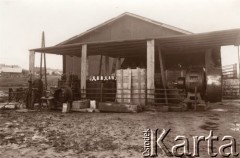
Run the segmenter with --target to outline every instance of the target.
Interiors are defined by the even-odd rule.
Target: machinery
[[[67,75],[63,74],[60,80],[58,80],[58,86],[56,89],[52,90],[52,94],[54,99],[54,108],[62,107],[62,104],[65,103],[69,103],[71,107],[73,101],[75,100],[79,100],[80,98],[80,80],[79,80],[77,75],[72,75],[74,74]]]
[[[50,96],[46,93],[48,92],[47,74],[46,57],[45,52],[41,52],[40,61],[40,77],[36,79],[33,79],[33,74],[30,74],[30,77],[28,82],[29,84],[26,96],[26,104],[27,108],[34,108],[34,103],[39,103],[39,107],[41,107],[43,101],[47,101],[47,106],[49,101],[50,102],[54,104],[55,108],[59,106],[63,107],[62,106],[62,104],[67,102],[71,105],[73,100],[77,100],[80,99],[80,80],[79,80],[77,75],[69,74],[71,75],[62,75],[60,80],[58,80],[58,87],[53,89],[52,90],[52,96]],[[43,31],[42,36],[42,48],[46,47],[45,46],[45,36]],[[44,60],[44,66],[42,66],[43,62]],[[43,78],[45,83],[42,82]],[[11,99],[11,96],[8,97]]]
[[[221,101],[222,91],[222,82],[221,69],[215,69],[217,68],[207,70],[207,71],[202,67],[190,67],[186,72],[186,73],[185,77],[179,77],[177,83],[177,88],[181,89],[185,89],[186,95],[186,97],[183,102],[185,109],[194,108],[195,111],[199,106],[204,108],[205,110],[207,107],[207,103],[210,102],[217,102]]]
[[[72,92],[71,91],[72,95],[71,93],[72,97],[72,100],[79,100],[80,98],[80,81],[77,75],[70,74],[68,75],[64,74],[62,75],[60,80],[58,80],[58,88],[66,87],[66,86],[70,88]]]
[[[39,107],[41,107],[42,104],[41,99],[42,95],[43,97],[43,83],[41,79],[36,79],[32,81],[32,79],[30,79],[29,82],[29,87],[27,92],[26,101],[26,107],[31,109],[34,108],[34,104],[38,102],[39,103]]]
[[[65,85],[66,86],[62,86],[62,87],[55,90],[53,95],[54,99],[54,108],[57,109],[58,107],[62,107],[62,104],[65,103],[69,103],[71,107],[73,99],[72,89],[69,86]]]

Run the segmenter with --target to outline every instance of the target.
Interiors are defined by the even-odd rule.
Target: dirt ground
[[[183,135],[191,139],[193,135],[201,136],[208,136],[211,129],[220,139],[225,135],[231,135],[237,140],[237,151],[240,152],[240,101],[225,101],[217,104],[212,104],[210,110],[203,112],[169,112],[147,111],[139,113],[70,113],[64,114],[59,111],[43,111],[39,112],[35,111],[21,112],[14,110],[9,110],[1,111],[0,118],[0,157],[6,158],[11,157],[22,157],[26,158],[31,157],[37,158],[38,157],[50,158],[59,157],[65,157],[69,158],[76,157],[88,157],[92,158],[99,157],[103,158],[108,157],[142,157],[143,147],[143,135],[142,131],[148,128],[153,129],[172,128],[165,141],[169,149],[173,143],[176,135]],[[200,147],[200,157],[209,157],[207,154],[207,145],[203,143]],[[166,157],[160,150],[158,157]],[[216,144],[214,148],[216,152],[219,146]],[[221,141],[217,143],[224,144]],[[192,145],[190,139],[190,147]]]

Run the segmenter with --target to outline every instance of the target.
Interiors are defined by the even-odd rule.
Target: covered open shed
[[[227,30],[203,33],[194,33],[165,24],[158,22],[130,13],[125,13],[121,15],[95,27],[79,35],[73,37],[55,46],[43,48],[31,49],[30,54],[29,70],[33,73],[34,69],[34,57],[36,52],[42,52],[61,55],[63,56],[63,73],[69,74],[69,73],[78,75],[80,77],[81,81],[80,87],[82,91],[86,90],[86,82],[89,78],[89,76],[104,75],[108,76],[114,73],[116,69],[135,68],[146,68],[146,87],[150,94],[158,86],[162,88],[167,88],[169,85],[176,77],[183,76],[186,69],[193,66],[201,66],[205,68],[206,72],[213,68],[221,69],[221,46],[230,45],[240,45],[240,29]],[[152,98],[152,96],[147,97]]]

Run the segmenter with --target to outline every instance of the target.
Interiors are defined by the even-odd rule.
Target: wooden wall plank
[[[148,39],[152,38],[176,35],[180,35],[184,33],[182,33],[169,29],[160,26],[131,16],[125,16],[121,18],[116,20],[115,22],[100,28],[94,30],[94,31],[90,32],[84,36],[80,36],[80,37],[65,43],[70,43],[89,42],[100,41],[119,40],[123,40],[140,39],[144,39],[148,38]]]
[[[110,70],[110,75],[115,72],[116,72],[117,62],[117,58],[113,58],[112,64]]]
[[[109,62],[109,56],[105,56],[105,74],[107,77],[110,73],[109,72],[109,65],[110,67]]]
[[[117,58],[117,61],[116,70],[119,69],[121,69],[121,58]]]

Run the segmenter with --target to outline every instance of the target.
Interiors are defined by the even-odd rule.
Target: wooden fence
[[[237,64],[233,64],[231,65],[227,65],[222,67],[223,80],[224,79],[234,79],[238,78],[237,73]]]
[[[223,79],[223,99],[240,99],[240,80],[238,79]]]

